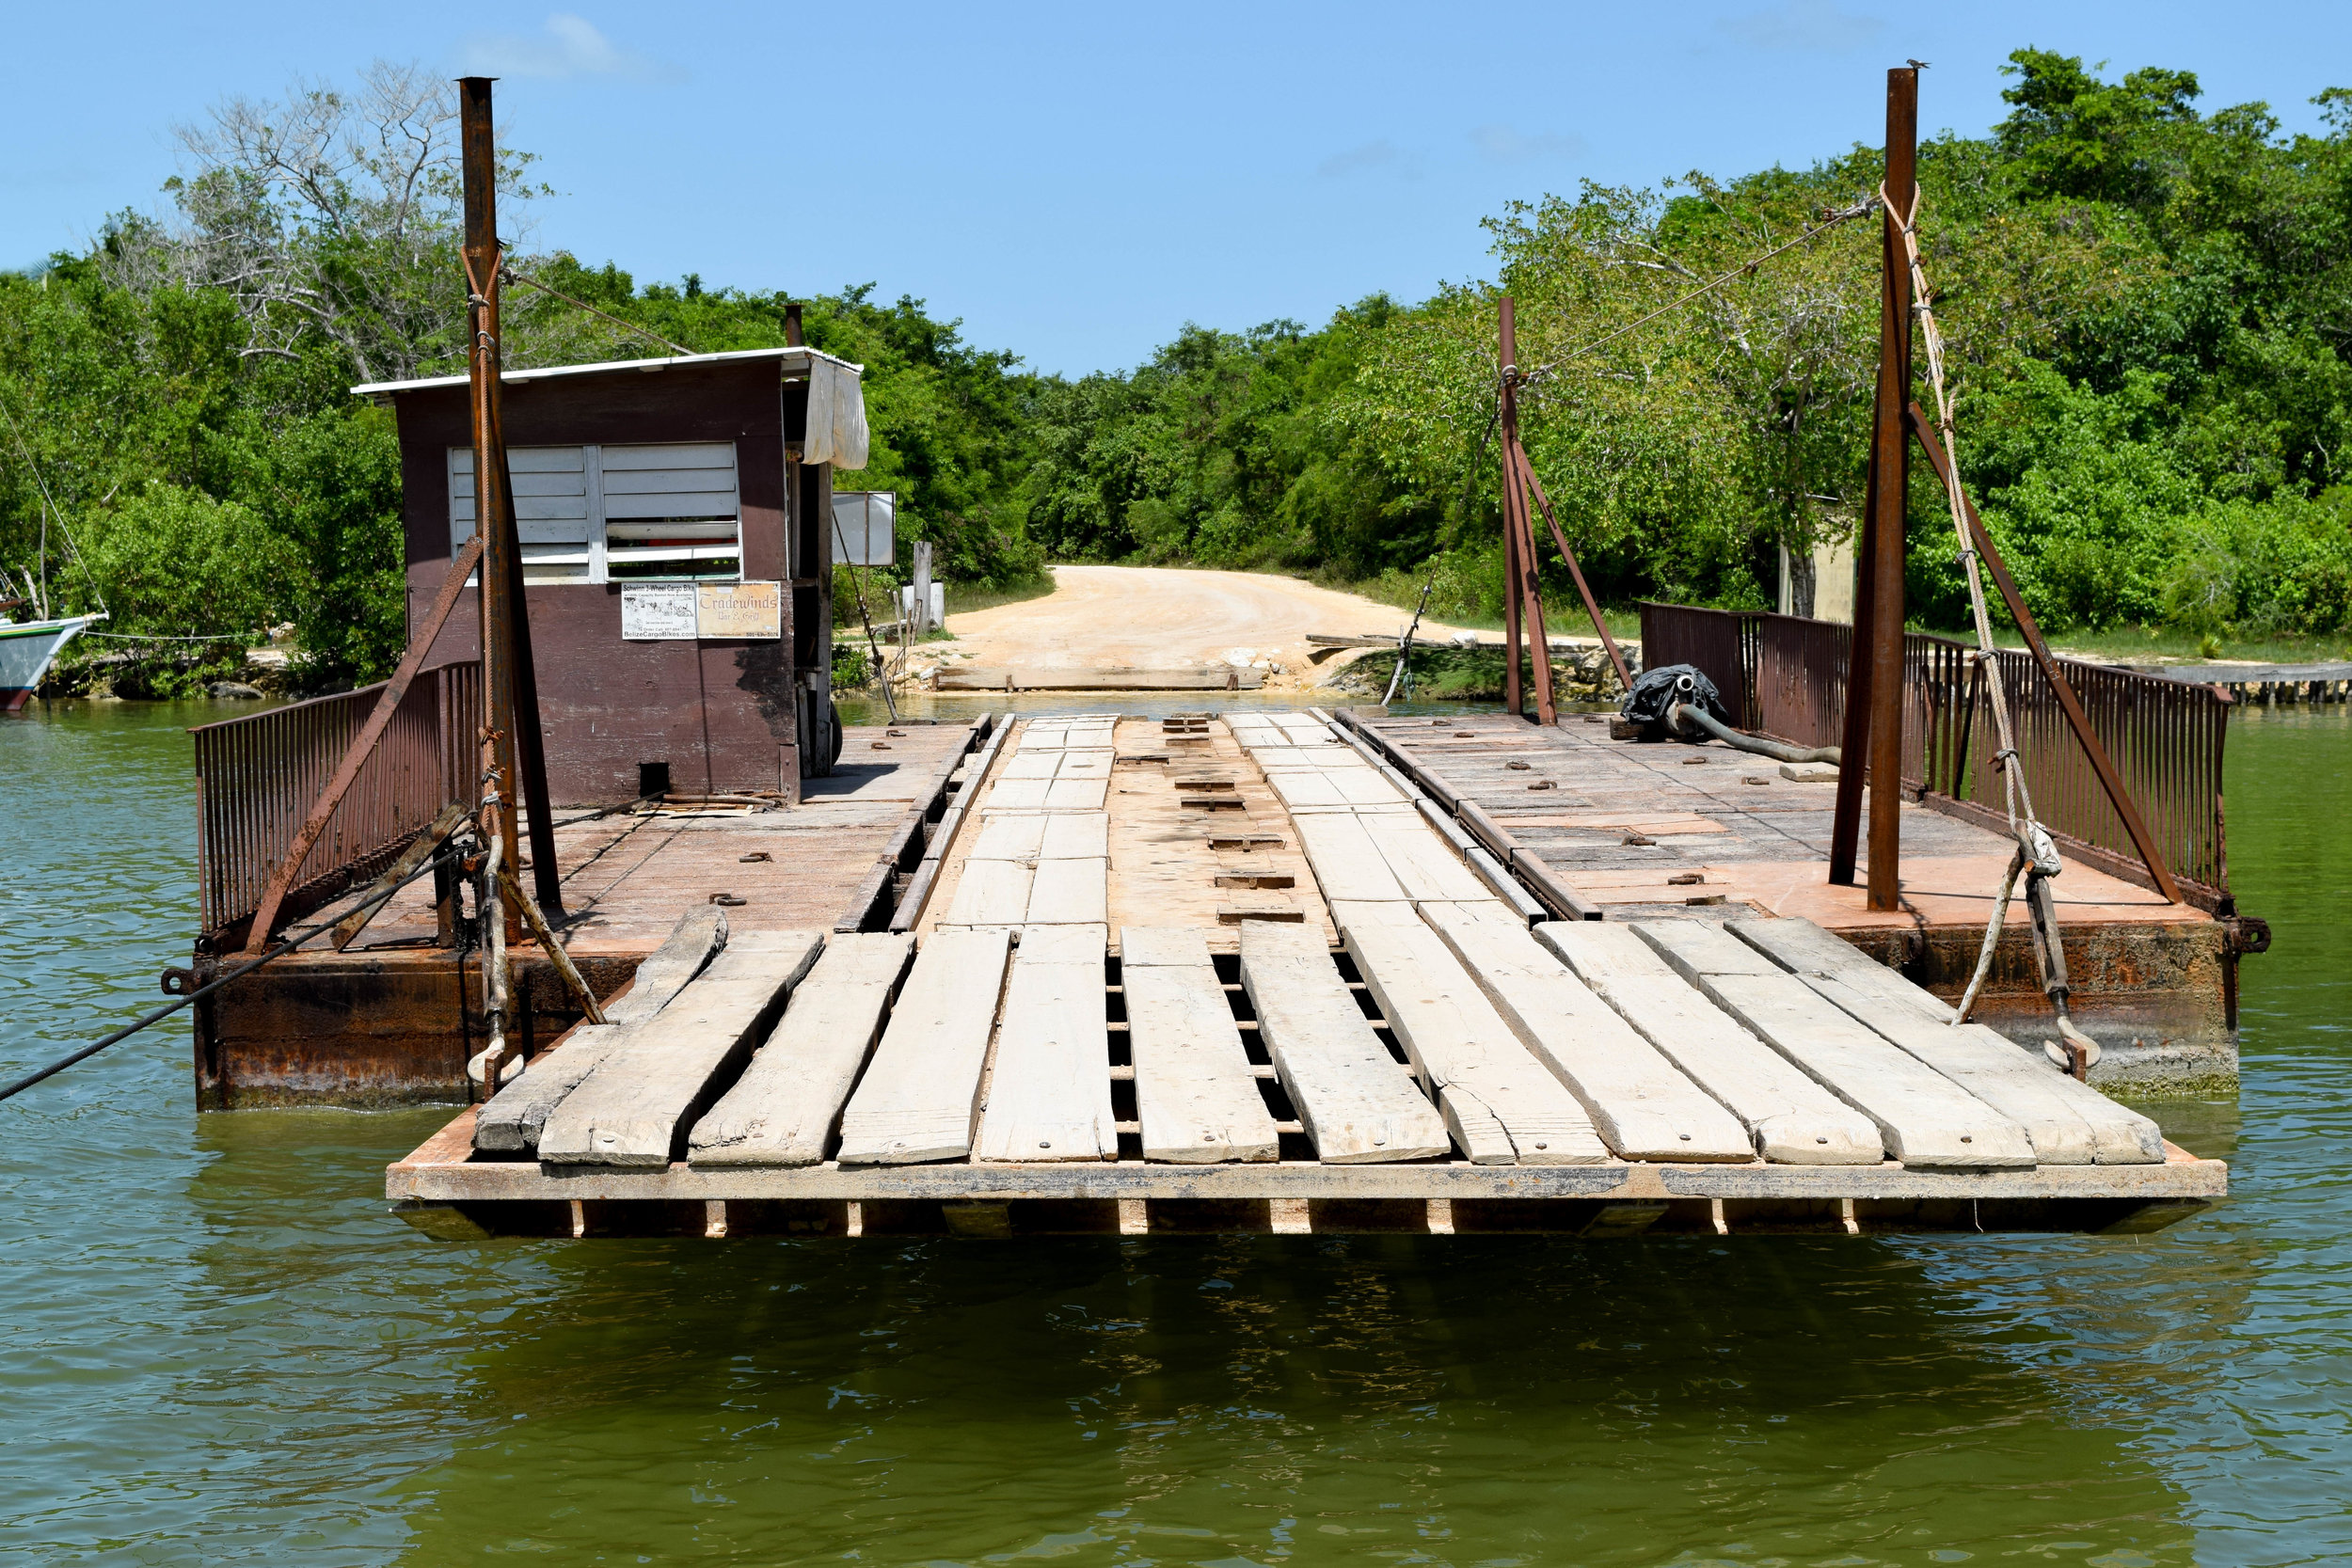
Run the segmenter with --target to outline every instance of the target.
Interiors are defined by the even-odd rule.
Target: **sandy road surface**
[[[947,626],[969,658],[954,661],[979,666],[1169,669],[1225,662],[1246,665],[1270,660],[1282,670],[1266,677],[1269,688],[1312,685],[1322,672],[1308,662],[1307,633],[1395,636],[1411,617],[1408,610],[1284,577],[1227,571],[1090,565],[1052,566],[1057,591],[1044,597],[948,617]],[[1419,635],[1440,641],[1456,628],[1425,619]]]

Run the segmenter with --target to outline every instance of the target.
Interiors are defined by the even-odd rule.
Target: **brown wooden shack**
[[[551,799],[558,804],[616,804],[654,792],[778,791],[797,801],[800,779],[828,772],[840,746],[830,691],[833,469],[863,467],[867,449],[859,367],[803,346],[505,372],[504,429],[514,483]],[[413,631],[474,524],[468,379],[460,375],[354,388],[396,413],[402,450],[408,623]],[[470,590],[431,650],[427,664],[479,657],[479,619]]]

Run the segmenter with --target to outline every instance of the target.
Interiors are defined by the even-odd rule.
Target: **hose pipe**
[[[1670,724],[1678,731],[1699,730],[1737,749],[1788,763],[1818,763],[1841,764],[1841,749],[1836,747],[1805,748],[1748,735],[1725,724],[1696,705],[1678,701],[1669,708]],[[1677,686],[1686,689],[1691,685],[1687,676],[1680,679]]]

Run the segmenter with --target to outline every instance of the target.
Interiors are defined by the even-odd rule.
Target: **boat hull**
[[[0,712],[13,712],[22,708],[39,686],[61,647],[98,617],[80,617],[64,620],[17,624],[0,624]]]

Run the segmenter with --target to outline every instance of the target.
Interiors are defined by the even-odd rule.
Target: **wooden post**
[[[1533,470],[1514,430],[1513,437],[1506,446],[1506,468],[1512,479],[1513,526],[1522,562],[1525,608],[1522,624],[1527,630],[1538,722],[1548,726],[1557,722],[1557,711],[1551,678],[1548,635],[1543,610],[1528,493]]]
[[[1899,228],[1911,213],[1915,192],[1916,67],[1888,71],[1884,194],[1888,206],[1883,214],[1881,357],[1873,409],[1869,511],[1866,525],[1867,618],[1858,603],[1850,669],[1847,768],[1859,757],[1867,757],[1869,801],[1867,906],[1871,911],[1895,911],[1899,905],[1900,785],[1904,689],[1904,526],[1909,451],[1904,417],[1911,398],[1912,282]],[[1854,838],[1859,792],[1842,779],[1833,831],[1832,880],[1852,881],[1851,852],[1841,867],[1836,851]],[[1862,710],[1867,745],[1853,746],[1856,710]],[[1867,667],[1867,690],[1858,678]]]
[[[1515,306],[1509,295],[1499,301],[1499,420],[1503,466],[1502,506],[1506,565],[1505,707],[1514,714],[1522,714],[1521,632],[1525,630],[1536,699],[1537,721],[1548,726],[1557,721],[1529,497],[1542,495],[1519,439],[1518,422]],[[1562,536],[1559,542],[1581,590],[1584,584]]]
[[[1523,705],[1520,680],[1520,635],[1521,569],[1512,520],[1511,494],[1517,480],[1506,459],[1501,496],[1502,535],[1505,548],[1504,640],[1504,707],[1515,716],[1522,712]],[[1499,345],[1501,372],[1499,396],[1505,419],[1514,407],[1515,351],[1514,302],[1509,295],[1502,297],[1499,309]]]
[[[927,541],[916,541],[912,546],[913,585],[914,601],[912,617],[914,627],[918,634],[931,630],[930,609],[931,586],[931,544]]]
[[[1548,496],[1521,447],[1520,454],[1528,484],[1582,600],[1590,619],[1625,690],[1631,690],[1632,678],[1621,650],[1606,626],[1597,601],[1584,577],[1578,559],[1568,544]]]

